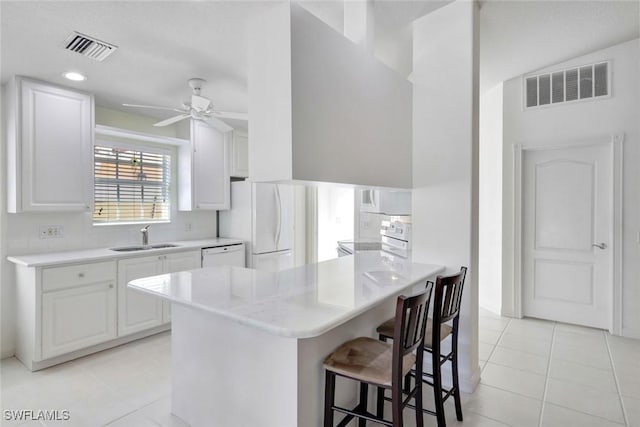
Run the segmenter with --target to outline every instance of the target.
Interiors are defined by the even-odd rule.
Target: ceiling
[[[207,80],[202,90],[203,95],[209,97],[218,110],[247,112],[247,85],[246,30],[249,19],[270,5],[266,2],[106,1],[2,1],[0,5],[1,19],[1,77],[3,85],[13,75],[25,75],[90,91],[95,94],[97,104],[124,110],[122,103],[152,104],[177,107],[192,94],[186,80],[192,77],[199,77]],[[64,39],[75,30],[118,46],[118,50],[101,63],[62,49]],[[79,71],[87,76],[86,82],[72,83],[60,75],[67,70]],[[173,113],[150,111],[144,113],[158,117],[169,117]]]
[[[4,1],[0,3],[1,25],[1,78],[3,85],[12,75],[24,75],[89,91],[95,94],[97,105],[126,110],[122,103],[147,104],[178,107],[191,93],[186,79],[197,77],[207,79],[201,94],[210,98],[218,110],[247,112],[247,30],[250,20],[270,6],[270,1]],[[375,4],[376,38],[381,47],[380,55],[392,62],[400,56],[407,76],[411,67],[410,40],[397,34],[408,27],[411,21],[446,3],[441,1],[411,1],[377,0]],[[64,40],[74,30],[119,46],[117,51],[102,63],[62,49]],[[343,1],[302,1],[312,12],[341,32],[343,24]],[[61,74],[68,70],[80,71],[89,78],[84,82],[76,83],[64,79]],[[172,116],[171,112],[131,109],[130,111],[160,118]],[[396,55],[393,51],[405,51],[404,55]]]
[[[247,31],[250,20],[272,5],[271,1],[4,1],[0,2],[1,81],[4,85],[12,75],[25,75],[86,90],[95,94],[98,105],[125,110],[121,103],[153,104],[178,107],[192,93],[185,80],[195,76],[207,79],[201,94],[210,98],[218,110],[247,112]],[[500,81],[597,49],[609,46],[639,36],[639,1],[483,1],[480,14],[481,32],[481,87],[487,88]],[[376,53],[383,61],[407,77],[411,71],[411,21],[444,5],[448,1],[422,0],[374,0]],[[102,63],[62,49],[65,38],[74,30],[117,45],[119,49]],[[307,8],[338,31],[342,28],[344,20],[342,1],[303,1]],[[88,77],[87,82],[75,83],[66,80],[60,75],[67,70],[80,71]],[[160,118],[168,118],[172,112],[129,110]]]
[[[640,4],[638,0],[628,1],[507,1],[491,0],[482,2],[480,14],[480,87],[482,92],[505,80],[579,56],[629,40],[640,37]]]

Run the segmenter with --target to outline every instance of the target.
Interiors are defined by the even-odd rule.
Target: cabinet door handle
[[[85,274],[83,273],[79,273],[78,276],[80,278],[84,278],[85,276]]]
[[[109,284],[109,288],[111,289],[115,287],[114,286],[113,284]]]

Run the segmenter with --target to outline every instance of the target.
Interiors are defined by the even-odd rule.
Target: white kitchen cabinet
[[[60,267],[32,267],[16,266],[16,356],[30,369],[38,369],[41,361],[104,343],[116,338],[116,261],[108,261],[69,265]]]
[[[240,177],[244,178],[248,177],[248,135],[241,131],[235,130],[233,132],[233,139],[231,153],[231,177]]]
[[[44,293],[42,297],[42,358],[49,358],[116,338],[116,297],[115,278],[98,283],[59,291]]]
[[[201,260],[201,251],[191,251],[189,252],[183,252],[166,255],[164,261],[164,273],[170,273],[201,268],[202,261]],[[171,321],[171,304],[165,300],[163,303],[163,323],[167,323]]]
[[[411,198],[412,196],[410,191],[383,190],[375,189],[364,189],[356,191],[360,198],[360,212],[376,213],[394,216],[407,215],[411,215],[412,211],[411,206]]]
[[[151,256],[127,259],[118,261],[118,336],[126,335],[163,324],[163,304],[160,299],[129,289],[126,284],[132,280],[144,277],[157,275],[163,273],[163,255]]]
[[[232,133],[228,132],[224,133],[211,127],[199,120],[191,120],[191,142],[189,146],[180,147],[178,151],[178,180],[179,192],[178,208],[183,211],[202,210],[224,210],[230,208],[230,178],[229,155]]]
[[[83,211],[91,208],[93,186],[92,163],[94,117],[94,95],[22,77],[16,77],[8,86],[7,123],[7,208],[10,213],[40,211]]]
[[[138,332],[161,325],[170,321],[170,310],[168,304],[164,304],[161,299],[135,291],[127,287],[127,283],[134,279],[167,273],[198,268],[200,267],[200,251],[189,251],[162,255],[158,255],[126,259],[118,261],[118,337]]]

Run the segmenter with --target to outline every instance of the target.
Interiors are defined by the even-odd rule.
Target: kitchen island
[[[243,268],[223,266],[156,276],[132,281],[128,287],[169,300],[172,304],[172,412],[192,426],[247,426],[302,427],[322,425],[323,383],[322,360],[341,343],[357,336],[375,336],[375,326],[393,315],[396,296],[422,289],[427,279],[444,270],[441,266],[420,264],[379,251],[363,251],[354,255],[274,273]],[[336,402],[346,403],[355,399],[357,395],[355,384],[337,381]]]

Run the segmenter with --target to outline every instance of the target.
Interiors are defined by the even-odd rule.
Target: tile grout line
[[[539,422],[538,426],[542,427],[543,423],[543,419],[547,394],[548,390],[549,378],[551,367],[551,360],[553,352],[554,347],[557,324],[557,322],[554,322],[553,327],[551,340],[551,344],[549,352],[547,369],[546,371],[544,389],[542,398],[540,411],[539,418]]]
[[[509,318],[509,319],[506,326],[500,331],[500,335],[499,336],[495,343],[495,344],[492,345],[492,349],[488,356],[484,366],[482,370],[480,371],[484,371],[492,356],[495,351],[495,350],[502,338],[511,323],[512,318]]]
[[[609,342],[607,335],[607,332],[603,332],[608,353],[613,373],[614,380],[616,388],[620,402],[625,426],[630,426],[629,420],[621,391],[620,385],[618,380],[618,376],[616,371],[615,364],[613,360],[611,348]]]

